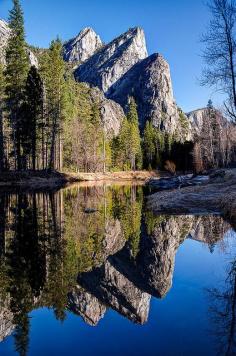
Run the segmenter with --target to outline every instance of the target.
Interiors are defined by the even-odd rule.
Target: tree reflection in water
[[[230,263],[229,268],[227,273],[227,277],[223,286],[219,289],[214,288],[207,290],[208,295],[210,304],[209,312],[213,327],[212,331],[215,337],[218,355],[232,356],[236,354],[236,260]]]
[[[63,321],[66,317],[66,311],[69,310],[79,315],[90,325],[96,325],[106,312],[107,308],[111,308],[133,321],[142,324],[147,321],[151,296],[164,297],[171,287],[175,261],[175,255],[179,246],[187,237],[208,244],[210,249],[221,238],[230,227],[220,217],[168,216],[155,216],[143,210],[143,188],[134,185],[109,187],[104,185],[100,187],[74,187],[52,193],[10,194],[5,193],[0,195],[0,331],[0,341],[14,331],[15,347],[20,355],[26,355],[29,343],[30,311],[40,307],[52,308],[57,319]]]

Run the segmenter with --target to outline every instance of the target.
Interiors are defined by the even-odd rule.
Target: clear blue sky
[[[104,42],[108,42],[131,27],[138,26],[144,27],[149,54],[159,52],[167,59],[170,64],[175,97],[178,104],[186,112],[206,105],[208,99],[212,98],[216,105],[220,104],[221,97],[211,89],[201,87],[198,81],[202,67],[200,36],[204,31],[209,19],[209,15],[203,0],[84,0],[22,0],[22,5],[24,10],[27,39],[29,43],[38,46],[47,47],[51,40],[58,36],[64,40],[74,37],[81,29],[87,26],[93,27],[95,31],[99,34]],[[0,18],[8,19],[8,12],[12,5],[11,0],[0,0]]]

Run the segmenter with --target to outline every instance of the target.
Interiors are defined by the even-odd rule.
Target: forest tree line
[[[130,98],[128,112],[122,121],[119,135],[115,137],[108,136],[101,118],[99,97],[93,96],[93,89],[84,83],[79,83],[75,81],[72,68],[63,59],[63,43],[58,39],[52,41],[48,50],[37,50],[37,55],[39,62],[39,68],[30,65],[25,36],[23,12],[19,0],[13,0],[13,8],[10,12],[9,21],[11,33],[6,50],[6,65],[0,65],[0,171],[9,170],[50,170],[84,172],[92,172],[145,169],[169,169],[173,174],[176,170],[190,170],[195,169],[199,171],[206,169],[229,165],[234,158],[235,140],[232,136],[231,127],[226,125],[224,120],[219,119],[219,113],[209,106],[209,113],[206,118],[206,122],[200,135],[194,138],[195,144],[191,142],[184,142],[186,127],[186,116],[179,110],[179,124],[184,133],[182,138],[177,135],[164,132],[152,125],[151,121],[147,121],[144,132],[140,133],[137,106],[134,98]]]

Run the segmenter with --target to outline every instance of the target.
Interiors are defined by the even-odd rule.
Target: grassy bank
[[[157,177],[158,173],[155,171],[122,171],[121,172],[117,172],[95,173],[84,173],[72,174],[69,176],[77,178],[80,181],[123,181],[138,180],[145,181],[153,177]]]

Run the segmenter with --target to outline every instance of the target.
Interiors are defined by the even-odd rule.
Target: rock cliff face
[[[10,36],[11,32],[11,31],[8,25],[4,20],[0,20],[0,63],[5,64],[5,52],[8,40]],[[29,60],[32,66],[34,65],[34,66],[38,67],[38,61],[35,55],[30,49],[26,48],[28,56],[29,56]]]
[[[207,216],[203,216],[195,217],[193,226],[188,237],[193,240],[211,245],[212,245],[223,239],[225,234],[231,229],[230,225],[220,216],[209,215]]]
[[[76,314],[82,317],[84,321],[88,324],[92,326],[96,326],[100,320],[101,319],[102,319],[106,311],[106,307],[101,303],[99,301],[96,297],[93,296],[81,287],[77,286],[68,296],[68,308]]]
[[[204,122],[204,118],[207,114],[207,108],[201,108],[203,109],[198,109],[190,112],[186,114],[189,120],[191,126],[191,130],[193,134],[199,135],[201,131]]]
[[[109,137],[117,136],[119,133],[122,121],[125,115],[123,110],[121,106],[117,103],[116,102],[106,98],[103,92],[97,88],[92,88],[91,92],[91,96],[98,104],[100,112],[102,122],[104,126],[106,133]]]
[[[0,21],[0,63],[4,63],[5,61],[5,50],[9,36],[10,36],[10,30],[7,23],[5,21],[1,20]]]
[[[144,33],[142,29],[138,28],[131,29],[102,48],[78,68],[75,72],[75,76],[79,81],[86,82],[98,87],[106,93],[108,92],[112,85],[113,85],[135,64],[147,57],[147,53]]]
[[[229,225],[223,222],[222,217],[208,216],[202,216],[185,215],[181,216],[159,216],[152,226],[152,230],[148,233],[143,230],[139,246],[139,251],[136,257],[132,257],[128,242],[121,250],[111,254],[103,264],[88,272],[83,273],[78,276],[78,283],[85,289],[77,288],[77,292],[70,295],[70,299],[71,309],[81,315],[85,321],[91,325],[96,324],[103,316],[105,312],[104,305],[113,309],[134,322],[143,324],[148,320],[148,316],[151,296],[159,298],[163,298],[171,288],[175,264],[175,258],[177,250],[182,242],[187,238],[195,239],[197,241],[207,243],[211,245],[223,238],[225,232],[229,229]]]
[[[160,54],[153,54],[153,55],[136,64],[117,82],[109,89],[109,97],[119,103],[125,108],[127,108],[128,100],[129,96],[133,96],[137,102],[140,122],[141,127],[144,128],[146,121],[150,120],[154,126],[172,133],[178,129],[179,117],[178,109],[173,97],[173,93],[169,65]]]
[[[94,269],[92,272],[84,273],[79,276],[78,281],[82,286],[98,299],[102,302],[134,322],[142,324],[146,322],[148,318],[150,300],[151,296],[138,288],[131,280],[127,278],[114,267],[108,259],[102,267]]]
[[[177,250],[182,242],[186,239],[191,229],[194,220],[194,216],[172,216],[170,217],[163,217],[162,222],[157,223],[151,234],[145,239],[144,238],[141,247],[141,251],[139,259],[140,268],[142,276],[146,279],[148,286],[151,290],[152,294],[160,298],[164,297],[170,289],[172,285],[172,281],[175,263],[175,257]]]
[[[70,40],[64,44],[63,49],[64,47],[64,57],[65,61],[76,64],[84,62],[86,60],[93,55],[96,51],[102,47],[102,42],[99,36],[95,33],[93,29],[89,28],[86,28],[80,32],[78,36],[71,40]]]
[[[179,116],[179,111],[174,99],[169,65],[160,54],[154,54],[148,57],[144,32],[141,28],[133,28],[101,48],[75,70],[75,76],[78,81],[86,82],[101,89],[105,93],[106,97],[115,101],[121,105],[126,112],[129,97],[133,95],[138,105],[138,110],[140,122],[140,129],[144,128],[147,120],[151,120],[154,126],[170,133],[175,133],[184,140],[188,138],[190,129],[187,118],[185,116],[185,126],[183,131],[182,122]],[[72,39],[71,46],[67,50],[67,55],[66,59],[70,62],[70,56],[74,57],[79,56],[83,53],[86,58],[87,54],[78,41],[74,46]],[[94,48],[96,41],[93,41]]]

